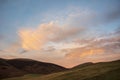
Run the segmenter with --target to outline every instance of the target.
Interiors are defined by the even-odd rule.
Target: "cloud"
[[[66,15],[67,16],[63,18],[62,21],[59,19],[58,18],[53,21],[49,21],[44,23],[42,23],[36,28],[37,27],[33,28],[24,28],[19,30],[18,32],[21,42],[22,48],[24,48],[26,50],[39,50],[44,48],[47,44],[51,43],[55,44],[59,42],[59,43],[63,43],[69,41],[67,42],[71,42],[75,39],[80,37],[81,38],[82,38],[82,34],[84,34],[84,37],[86,33],[84,33],[87,29],[88,31],[88,25],[94,20],[92,19],[96,17],[95,16],[94,12],[91,11],[86,9],[82,10],[84,9],[73,9],[69,11],[68,12]],[[62,15],[58,17],[64,16]]]
[[[96,48],[87,49],[85,48],[79,48],[71,50],[67,55],[66,53],[66,58],[71,59],[78,58],[76,59],[82,58],[80,59],[87,57],[98,55],[100,54],[100,55],[104,53],[104,49]]]
[[[68,64],[70,67],[76,65],[86,62],[97,62],[110,61],[120,59],[120,39],[117,35],[119,34],[117,33],[116,32],[118,32],[118,29],[117,31],[111,35],[112,34],[110,34],[106,36],[98,37],[99,38],[90,39],[90,42],[89,39],[88,39],[83,40],[82,38],[82,44],[86,44],[86,43],[88,44],[82,47],[73,48],[71,49],[69,48],[65,50],[66,54],[65,55],[66,61],[70,62],[72,62]],[[81,40],[75,41],[76,45],[78,42],[79,46],[81,44]]]
[[[103,57],[107,57],[107,58],[106,59],[106,60],[110,58],[112,59],[113,58],[109,55],[114,55],[113,59],[115,56],[115,55],[118,56],[120,56],[119,51],[120,53],[120,38],[116,35],[120,34],[118,33],[118,29],[116,32],[111,35],[110,33],[108,37],[108,34],[105,38],[105,36],[100,38],[100,37],[98,38],[92,39],[91,38],[89,42],[89,40],[84,40],[83,44],[87,43],[85,42],[87,41],[88,43],[86,44],[89,44],[83,47],[79,47],[74,49],[70,49],[70,52],[66,54],[66,58],[71,59],[77,59],[81,58],[79,59],[85,58],[92,57],[96,58],[94,56],[98,57],[97,56],[102,59]],[[82,42],[80,40],[78,40],[80,41],[74,41],[78,43]],[[108,58],[107,56],[109,56]]]
[[[45,34],[40,35],[40,33],[36,31],[34,32],[33,30],[27,29],[29,30],[25,29],[24,30],[20,30],[19,33],[21,40],[22,48],[26,49],[27,50],[33,49],[37,50],[38,49],[44,44],[45,40]]]
[[[57,24],[59,23],[54,22],[50,22],[48,23],[42,24],[35,29],[20,29],[18,33],[20,37],[21,41],[22,47],[23,48],[27,50],[39,50],[44,47],[44,45],[50,42],[57,42],[68,39],[69,38],[73,36],[75,36],[79,33],[82,32],[83,29],[78,27],[74,28],[76,27],[72,27],[61,25]]]

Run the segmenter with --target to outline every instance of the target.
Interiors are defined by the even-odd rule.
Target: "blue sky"
[[[14,55],[16,59],[16,57],[21,57],[26,56],[27,58],[31,58],[39,60],[54,62],[61,65],[66,66],[65,63],[60,63],[63,61],[56,60],[55,62],[56,57],[61,59],[61,56],[64,59],[63,57],[70,52],[68,49],[68,52],[63,52],[60,56],[59,52],[61,52],[61,49],[72,48],[76,48],[82,46],[88,45],[90,43],[86,44],[85,42],[86,40],[90,41],[91,40],[98,40],[95,38],[107,37],[116,34],[114,34],[120,26],[120,8],[119,10],[120,5],[120,1],[118,0],[0,0],[0,41],[1,47],[0,45],[0,50],[7,51],[5,55]],[[84,62],[82,59],[80,62],[75,60],[76,64]],[[28,53],[26,53],[21,55],[21,51],[24,51]],[[42,57],[35,58],[37,57],[35,55],[42,55]],[[52,52],[48,53],[47,50],[52,50]],[[43,57],[49,57],[49,59],[44,59]],[[54,57],[50,56],[51,53],[55,56]],[[71,63],[70,66],[76,65]],[[76,41],[80,41],[77,44]],[[34,50],[37,54],[34,54]],[[57,53],[58,51],[58,54],[54,54],[55,52]],[[32,56],[28,56],[29,53]],[[15,54],[10,54],[12,53],[17,53]],[[63,45],[64,43],[64,47],[62,47]],[[39,47],[39,49],[35,49]],[[40,54],[42,53],[46,53],[44,54]],[[36,57],[32,57],[33,55]],[[92,52],[96,52],[96,49],[95,51]],[[3,57],[3,55],[0,56]],[[81,54],[83,53],[78,53]],[[43,59],[38,59],[41,58]],[[67,59],[66,62],[67,64]]]
[[[60,0],[61,1],[57,0],[51,0],[53,1],[45,0],[34,0],[36,1],[30,0],[10,0],[12,1],[6,0],[1,0],[1,5],[2,3],[0,10],[1,8],[1,15],[0,13],[1,19],[1,25],[0,30],[1,30],[0,32],[3,33],[4,33],[4,30],[8,29],[8,34],[10,31],[13,32],[12,30],[16,29],[22,26],[27,26],[25,25],[30,26],[28,25],[33,26],[35,26],[41,23],[44,18],[43,15],[47,13],[48,11],[48,13],[53,11],[54,12],[61,11],[66,8],[73,6],[82,8],[82,9],[86,8],[91,9],[96,11],[100,14],[102,15],[106,13],[107,12],[108,12],[113,9],[117,9],[115,8],[118,7],[119,3],[119,0],[74,0],[76,1],[72,0],[62,0],[64,1]],[[34,19],[34,23],[33,21]]]

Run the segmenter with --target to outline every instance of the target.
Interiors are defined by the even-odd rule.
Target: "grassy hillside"
[[[43,75],[37,74],[28,74],[20,77],[9,78],[7,79],[1,79],[4,80],[24,80],[36,77],[39,77]]]
[[[73,68],[70,70],[62,72],[55,73],[47,75],[41,75],[43,76],[39,75],[41,76],[38,75],[34,77],[27,76],[27,78],[24,78],[20,79],[20,77],[16,78],[8,79],[3,79],[6,80],[20,80],[18,79],[23,80],[120,80],[120,60],[117,61],[100,63],[98,63],[94,64],[83,67],[79,67],[82,65],[77,66],[74,68]]]
[[[91,77],[93,78],[83,79],[86,80],[120,80],[120,68],[118,69],[114,69],[116,70],[109,71],[103,74],[97,76]]]

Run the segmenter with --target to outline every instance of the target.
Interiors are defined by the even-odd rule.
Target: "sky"
[[[12,59],[15,58],[27,58],[36,60],[40,61],[53,63],[66,67],[71,67],[87,62],[93,62],[110,61],[120,59],[120,1],[118,0],[0,0],[0,58]]]

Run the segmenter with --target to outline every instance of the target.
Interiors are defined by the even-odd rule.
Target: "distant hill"
[[[79,65],[69,70],[61,72],[54,73],[46,75],[39,75],[39,76],[37,75],[36,77],[32,77],[32,75],[21,77],[6,79],[4,80],[120,80],[120,60],[115,60],[117,61],[105,62],[94,63],[90,64],[92,63],[87,63]]]
[[[58,72],[45,75],[38,75],[34,74],[26,75],[25,76],[12,78],[4,79],[2,80],[120,80],[120,60],[115,60],[117,61],[106,62],[92,63],[88,62],[90,63],[85,63],[74,67],[70,69],[65,71],[64,69],[62,72]]]
[[[58,72],[68,70],[65,68],[55,64],[42,62],[29,59],[12,59],[8,60],[4,59],[0,59],[0,79],[5,78],[11,77],[22,76],[26,74],[48,74]]]

